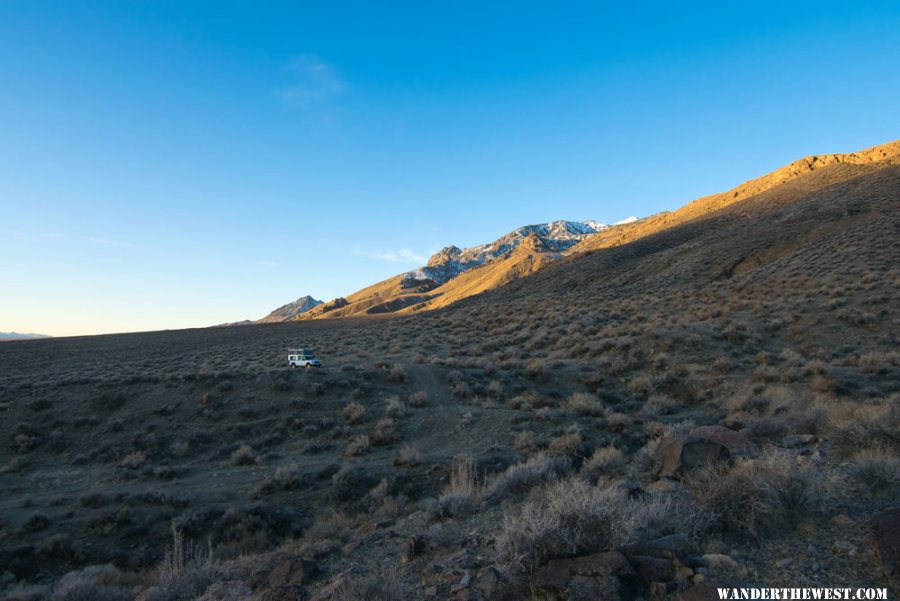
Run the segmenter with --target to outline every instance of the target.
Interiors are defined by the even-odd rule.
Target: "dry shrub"
[[[717,372],[721,374],[727,374],[731,371],[732,367],[730,359],[724,356],[720,356],[714,360],[713,365],[713,369]]]
[[[576,456],[581,454],[583,449],[583,443],[580,429],[577,425],[573,425],[567,432],[551,440],[548,446],[548,452],[554,455]]]
[[[461,381],[451,384],[451,390],[452,394],[457,397],[464,400],[470,399],[474,394],[472,387],[466,382]]]
[[[345,449],[344,454],[351,457],[363,455],[369,451],[371,446],[370,437],[367,435],[359,435],[350,442]]]
[[[408,398],[408,402],[409,406],[416,408],[421,408],[426,406],[428,401],[428,394],[424,391],[416,391],[418,392],[411,393]]]
[[[644,405],[644,410],[659,415],[674,414],[682,405],[677,400],[665,395],[657,395],[659,394],[650,396],[648,400]]]
[[[859,368],[863,373],[874,374],[887,373],[891,368],[900,367],[900,352],[894,351],[889,352],[871,352],[860,355],[858,362]]]
[[[405,501],[403,497],[399,500],[390,495],[390,485],[387,479],[383,478],[378,485],[373,488],[368,492],[363,501],[371,515],[380,518],[386,518],[395,519],[399,514]]]
[[[216,582],[209,586],[204,594],[195,601],[253,601],[253,594],[250,588],[242,582],[238,581],[225,581],[223,582]]]
[[[609,410],[605,410],[605,423],[606,429],[612,432],[624,432],[627,427],[631,424],[632,418],[623,413]]]
[[[463,453],[457,456],[451,466],[449,482],[445,487],[441,496],[430,504],[429,509],[430,519],[437,520],[469,514],[476,511],[482,488],[476,473],[475,464],[471,455]]]
[[[390,373],[390,380],[397,382],[406,382],[408,379],[408,375],[406,369],[400,365],[396,365],[391,368]]]
[[[396,396],[391,396],[386,399],[385,415],[389,417],[398,419],[404,417],[406,413],[406,405]]]
[[[574,392],[568,399],[564,405],[565,409],[580,416],[599,416],[603,414],[603,407],[601,402],[595,395],[582,392]]]
[[[369,437],[369,442],[374,446],[381,446],[390,444],[397,441],[399,438],[395,428],[395,420],[389,417],[385,417],[378,422],[374,431]]]
[[[545,406],[538,408],[535,412],[535,418],[541,421],[549,421],[553,420],[556,416],[556,414],[551,407]]]
[[[514,446],[517,451],[524,452],[533,450],[535,446],[534,439],[534,432],[526,430],[519,433],[516,437],[514,442]]]
[[[359,466],[351,465],[345,465],[337,472],[332,477],[331,496],[335,501],[344,502],[349,502],[358,500],[377,483],[376,477],[371,470],[365,469]]]
[[[815,392],[820,393],[831,393],[836,389],[837,385],[832,379],[824,375],[818,374],[812,377],[810,381],[810,389]]]
[[[474,498],[479,496],[481,489],[477,476],[474,459],[469,453],[463,453],[455,457],[450,472],[450,476],[448,484],[444,489],[444,493],[468,496]]]
[[[157,585],[147,597],[147,601],[179,601],[183,599],[192,599],[204,593],[209,586],[222,574],[222,570],[213,558],[213,550],[210,542],[205,546],[198,545],[191,541],[185,541],[183,532],[172,526],[173,545],[166,552],[164,558],[158,567]]]
[[[231,454],[231,462],[236,465],[245,465],[252,464],[257,461],[257,457],[251,446],[243,444]]]
[[[849,473],[855,488],[862,493],[872,496],[884,496],[888,498],[897,498],[900,494],[900,458],[881,449],[873,449],[860,452],[852,461]]]
[[[630,380],[625,388],[632,394],[638,396],[646,396],[655,391],[656,387],[655,383],[652,377],[648,375],[641,375]]]
[[[113,565],[106,565],[90,566],[80,570],[67,573],[54,585],[50,601],[125,601],[132,598],[129,584],[133,586]]]
[[[699,507],[709,512],[722,530],[758,538],[778,531],[811,507],[816,499],[816,487],[808,466],[798,464],[787,454],[771,451],[756,459],[738,461],[733,467],[721,466],[699,469],[685,479],[687,485]]]
[[[571,471],[572,465],[571,460],[567,457],[551,457],[541,452],[529,458],[526,462],[512,465],[498,475],[483,488],[482,497],[489,502],[498,502],[510,496],[524,494],[536,486],[554,481]]]
[[[393,465],[400,467],[401,466],[415,466],[420,464],[422,459],[422,455],[420,451],[413,446],[404,446],[393,459]]]
[[[0,468],[0,474],[7,473],[16,473],[22,470],[26,466],[28,465],[28,459],[21,456],[15,456]]]
[[[537,380],[542,379],[544,367],[544,361],[541,359],[533,358],[528,360],[526,364],[525,371],[526,375],[533,380]]]
[[[183,458],[187,456],[190,450],[190,446],[188,442],[184,441],[180,441],[172,444],[170,448],[170,455],[174,458]]]
[[[395,566],[384,568],[377,573],[367,573],[357,574],[349,572],[343,576],[339,585],[335,590],[333,598],[349,601],[394,601],[405,598],[405,590],[400,578],[399,570]]]
[[[628,545],[640,539],[650,539],[677,529],[682,532],[704,529],[706,523],[685,504],[677,503],[672,497],[660,497],[647,500],[631,499],[624,490],[611,487],[596,488],[579,479],[567,479],[547,486],[520,507],[518,511],[506,514],[495,540],[495,547],[503,560],[510,566],[532,569],[554,558],[578,556]]]
[[[602,478],[610,478],[621,474],[625,465],[625,457],[622,451],[611,445],[597,449],[592,455],[582,466],[580,473],[581,477],[594,485]]]
[[[357,401],[352,401],[342,408],[341,413],[342,417],[350,424],[358,424],[364,421],[366,413],[365,407]]]
[[[304,533],[303,537],[307,542],[318,541],[332,541],[345,542],[350,536],[355,525],[354,520],[350,517],[333,509],[329,509],[316,515],[312,525]]]
[[[135,451],[123,458],[119,463],[120,467],[133,470],[133,469],[137,469],[144,465],[146,458],[143,452],[139,451]]]
[[[862,449],[879,449],[896,454],[900,453],[900,430],[895,425],[900,422],[900,394],[894,394],[889,397],[865,404],[855,402],[837,403],[825,403],[821,409],[826,412],[835,431],[833,440],[838,452],[845,456],[853,456]]]

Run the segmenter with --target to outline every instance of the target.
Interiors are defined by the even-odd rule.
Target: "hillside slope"
[[[525,313],[539,306],[569,313],[583,310],[591,316],[608,302],[627,303],[631,310],[648,314],[681,313],[684,319],[709,313],[723,315],[743,313],[741,320],[767,323],[767,306],[774,312],[789,310],[820,324],[832,317],[834,329],[810,328],[821,336],[841,330],[841,336],[850,336],[842,322],[858,320],[881,322],[887,317],[851,300],[858,291],[881,290],[879,301],[898,301],[900,253],[900,144],[896,142],[851,155],[829,155],[825,160],[806,159],[722,194],[703,198],[673,213],[655,216],[607,235],[602,233],[578,245],[581,251],[531,276],[461,304],[459,310],[472,315],[489,315],[491,305],[503,306],[503,313]],[[683,303],[692,305],[686,312]]]
[[[337,299],[295,317],[299,320],[410,312],[440,307],[533,273],[542,266],[562,257],[566,251],[597,232],[616,228],[594,221],[577,222],[567,221],[556,221],[545,224],[523,226],[490,243],[464,249],[453,246],[446,247],[431,257],[426,266],[390,278],[367,287],[345,298]]]
[[[761,203],[770,208],[791,202],[822,189],[871,173],[900,162],[900,141],[895,141],[853,153],[821,155],[806,157],[765,175],[748,181],[728,191],[700,198],[674,211],[661,213],[639,220],[628,220],[612,227],[594,222],[555,222],[541,226],[525,226],[489,244],[462,251],[455,247],[447,247],[432,257],[427,266],[372,285],[349,296],[300,315],[295,319],[308,319],[418,312],[440,308],[534,274],[562,257],[628,244],[705,217],[713,216],[737,206],[736,211],[749,210]],[[746,268],[735,263],[734,269]]]
[[[686,212],[680,222],[623,242],[554,260],[531,274],[433,311],[375,319],[322,319],[261,325],[10,342],[0,346],[0,558],[11,599],[47,599],[65,581],[116,587],[120,599],[176,598],[178,581],[161,577],[180,538],[215,550],[209,564],[186,570],[206,598],[250,598],[389,599],[456,598],[460,590],[493,599],[553,598],[648,599],[703,598],[704,587],[820,587],[824,584],[897,588],[887,552],[895,541],[878,529],[900,494],[900,164],[889,156],[871,163],[832,161],[710,211]],[[323,361],[321,370],[291,370],[285,366],[285,346],[314,345]],[[525,273],[544,253],[531,238],[505,258]],[[681,451],[700,441],[706,458],[689,459]],[[456,279],[480,287],[475,269]]]
[[[815,191],[892,165],[900,163],[900,139],[853,153],[810,156],[793,162],[768,174],[748,181],[728,191],[699,198],[674,211],[660,213],[630,224],[588,238],[572,249],[573,253],[621,245],[724,209],[733,205],[739,205],[761,194],[765,194],[766,202],[773,204],[790,202]]]

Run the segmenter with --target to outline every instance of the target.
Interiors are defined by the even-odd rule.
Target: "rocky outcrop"
[[[720,425],[711,425],[707,426],[700,426],[691,430],[688,436],[695,439],[711,441],[726,447],[730,453],[740,453],[750,450],[752,444],[746,432],[734,430]]]
[[[275,323],[289,321],[317,306],[321,305],[323,302],[307,295],[280,307],[258,321],[257,323]]]
[[[561,598],[596,599],[620,599],[629,597],[626,593],[634,579],[634,572],[630,564],[622,554],[616,551],[611,551],[581,557],[552,560],[536,572],[532,583],[534,587]]]
[[[746,447],[740,432],[717,426],[693,429],[688,435],[662,438],[653,455],[655,478],[677,478],[686,472],[701,467],[706,467],[729,461],[732,455],[731,449],[738,450]]]

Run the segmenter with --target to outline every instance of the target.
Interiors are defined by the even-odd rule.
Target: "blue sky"
[[[847,152],[898,138],[900,85],[900,4],[893,2],[614,3],[504,2],[89,2],[0,0],[0,329],[66,335],[189,327],[263,316],[271,309],[306,293],[327,300],[408,269],[442,246],[483,243],[521,225],[559,219],[613,221],[675,208],[696,197],[720,191],[810,153]]]

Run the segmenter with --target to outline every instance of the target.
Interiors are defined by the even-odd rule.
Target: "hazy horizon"
[[[0,129],[0,281],[0,331],[33,332],[56,336],[197,327],[257,318],[303,294],[327,301],[419,265],[441,246],[482,244],[522,225],[563,219],[615,222],[631,215],[646,216],[731,187],[809,154],[853,152],[898,138],[895,106],[900,80],[892,74],[900,56],[900,6],[878,3],[819,3],[815,10],[772,2],[736,7],[714,4],[621,6],[517,4],[515,10],[466,2],[448,8],[398,2],[389,10],[364,3],[311,6],[192,3],[188,5],[98,5],[90,3],[0,3]]]

